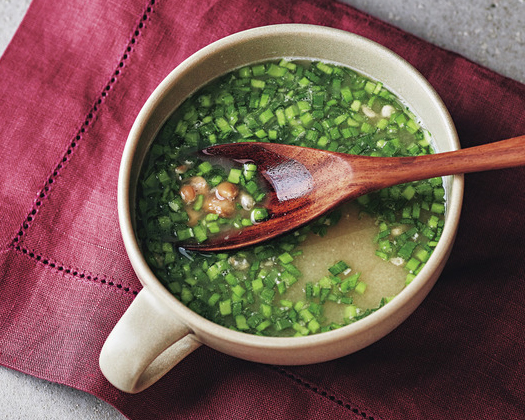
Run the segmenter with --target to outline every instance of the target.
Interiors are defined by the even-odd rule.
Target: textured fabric
[[[441,95],[454,118],[464,148],[525,133],[525,86],[344,5],[327,0],[271,1],[237,0],[54,0],[34,0],[25,19],[0,62],[0,361],[2,365],[90,392],[114,405],[131,419],[436,419],[451,418],[482,419],[521,419],[525,410],[525,267],[524,168],[467,175],[465,201],[456,245],[440,280],[425,301],[405,323],[377,343],[353,355],[322,364],[296,367],[266,366],[239,360],[202,346],[151,388],[135,396],[119,392],[106,381],[98,367],[98,354],[107,335],[141,288],[126,257],[117,224],[116,193],[118,165],[127,134],[138,111],[158,83],[181,61],[200,48],[224,36],[256,26],[279,23],[311,23],[335,27],[366,36],[394,50],[420,70]]]

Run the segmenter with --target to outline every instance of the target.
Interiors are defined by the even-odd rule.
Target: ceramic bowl
[[[446,177],[447,210],[444,231],[437,247],[424,268],[410,284],[387,305],[362,320],[333,331],[305,337],[278,338],[256,336],[227,329],[203,318],[178,301],[157,279],[146,263],[135,235],[135,189],[144,156],[163,123],[186,98],[211,80],[234,69],[257,62],[281,58],[322,60],[347,66],[380,81],[406,103],[432,135],[438,153],[459,148],[457,134],[449,114],[440,98],[421,74],[393,52],[365,38],[343,31],[319,26],[288,24],[255,28],[226,37],[202,49],[183,62],[166,77],[143,106],[129,134],[122,159],[118,185],[118,213],[124,243],[129,257],[143,288],[108,338],[101,353],[100,364],[102,371],[115,386],[127,392],[137,392],[151,385],[186,356],[202,344],[236,357],[263,363],[289,365],[318,363],[353,353],[384,337],[401,323],[417,308],[434,285],[448,258],[457,229],[463,193],[463,176]]]

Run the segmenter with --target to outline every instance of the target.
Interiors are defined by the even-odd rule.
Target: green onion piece
[[[273,118],[274,114],[272,110],[270,109],[268,109],[259,115],[259,119],[263,125],[264,124],[265,124]]]
[[[308,330],[313,333],[317,333],[318,332],[320,328],[320,324],[319,323],[316,319],[312,319],[308,324]]]
[[[337,275],[344,272],[345,271],[351,267],[344,261],[339,261],[328,269],[332,275],[336,276]]]
[[[350,319],[356,317],[357,313],[357,307],[354,305],[349,305],[345,307],[344,314],[344,318],[346,318]]]
[[[259,292],[263,289],[264,285],[262,279],[258,278],[254,280],[253,280],[251,284],[252,284],[252,290],[255,292]]]
[[[204,201],[204,195],[200,194],[199,194],[195,200],[193,207],[194,210],[196,211],[200,211],[202,208]]]
[[[198,167],[199,171],[203,174],[205,174],[209,173],[212,169],[213,168],[211,163],[207,161],[205,161],[198,165]]]
[[[189,228],[184,228],[176,231],[176,235],[179,241],[184,241],[193,237],[193,231],[192,229],[188,227]]]
[[[251,163],[245,163],[243,167],[243,172],[244,178],[248,181],[252,179],[256,173],[257,171],[257,167],[255,164]]]
[[[317,68],[323,72],[329,75],[331,75],[333,72],[333,67],[329,65],[322,62],[318,62],[316,65]]]
[[[260,305],[260,311],[263,317],[270,319],[272,315],[272,307],[268,304],[264,304],[264,303]]]
[[[415,258],[411,258],[406,264],[405,268],[410,272],[414,273],[421,263]]]
[[[443,203],[439,203],[436,202],[432,203],[430,211],[433,213],[440,214],[444,214],[445,212],[445,206]]]
[[[247,321],[245,316],[240,314],[240,315],[235,316],[235,320],[237,328],[240,330],[248,330],[249,328]]]
[[[416,191],[414,187],[412,185],[408,185],[403,191],[402,194],[407,200],[411,200],[414,196]]]
[[[355,289],[355,290],[358,294],[363,295],[365,291],[367,286],[366,283],[359,281],[356,286]]]
[[[278,258],[282,264],[287,264],[293,261],[293,258],[288,251],[284,253],[279,255]]]
[[[210,306],[214,306],[220,299],[221,295],[219,293],[215,293],[211,295],[208,300],[208,305]]]
[[[264,88],[266,84],[263,80],[255,79],[251,79],[251,86],[258,89],[262,89]]]
[[[239,184],[241,179],[242,174],[242,170],[236,168],[232,168],[229,173],[228,177],[228,181],[235,184]]]
[[[265,71],[265,65],[263,64],[257,64],[252,67],[251,70],[253,74],[253,76],[257,76],[256,77],[264,75]]]
[[[201,243],[205,241],[207,239],[206,228],[200,225],[198,225],[193,228],[193,230],[194,236],[197,241],[197,242]]]

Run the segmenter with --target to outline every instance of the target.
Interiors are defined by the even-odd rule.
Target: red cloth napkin
[[[261,25],[294,22],[331,26],[366,36],[394,50],[420,70],[441,95],[455,120],[463,147],[525,134],[525,86],[500,76],[457,55],[434,46],[348,6],[326,0],[273,1],[235,0],[122,0],[118,1],[34,0],[26,17],[0,63],[0,241],[0,364],[89,392],[114,405],[130,419],[437,419],[450,418],[481,419],[522,419],[525,412],[525,244],[525,172],[523,168],[467,175],[465,203],[456,246],[441,279],[422,305],[403,325],[377,343],[353,355],[322,364],[296,367],[267,366],[235,359],[205,347],[198,349],[150,389],[136,395],[121,394],[106,381],[98,367],[98,357],[103,341],[141,288],[127,259],[120,236],[116,211],[117,170],[127,134],[137,113],[157,84],[180,62],[201,47],[231,33]]]

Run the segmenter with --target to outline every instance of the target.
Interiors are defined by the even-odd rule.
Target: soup
[[[416,276],[430,256],[440,237],[444,222],[445,194],[441,177],[392,187],[362,197],[292,233],[260,245],[226,253],[202,253],[185,251],[179,240],[193,238],[204,240],[222,224],[242,228],[242,203],[233,204],[239,210],[231,213],[209,212],[193,219],[191,212],[195,210],[184,205],[186,188],[194,177],[205,178],[210,171],[218,169],[187,160],[195,151],[214,144],[244,141],[271,141],[355,154],[378,156],[403,156],[433,153],[429,134],[400,100],[382,85],[350,69],[322,62],[282,61],[259,63],[236,70],[213,81],[188,98],[163,126],[153,143],[144,163],[137,193],[137,233],[146,259],[159,280],[182,302],[197,313],[223,326],[252,334],[279,336],[307,335],[331,330],[356,321],[385,305]],[[246,191],[251,180],[241,176],[235,184],[238,194]],[[217,189],[227,176],[225,172],[208,190]],[[251,197],[255,203],[261,192],[255,189]]]

